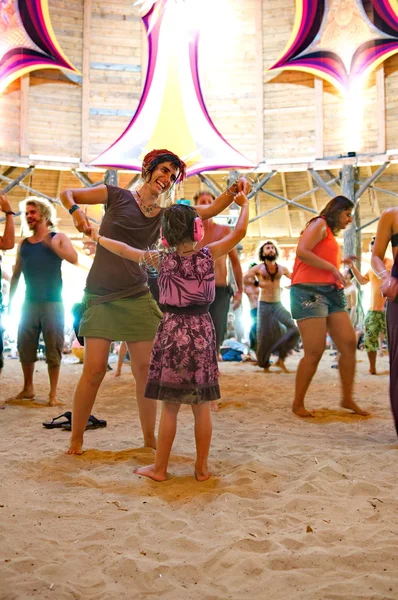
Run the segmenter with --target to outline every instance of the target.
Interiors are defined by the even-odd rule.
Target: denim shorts
[[[292,286],[290,290],[291,308],[292,317],[298,321],[310,318],[325,318],[335,312],[345,312],[347,304],[343,289],[339,289],[334,285],[311,285],[297,284]]]

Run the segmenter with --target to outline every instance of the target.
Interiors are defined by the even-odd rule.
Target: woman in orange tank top
[[[304,406],[305,396],[325,349],[326,335],[328,331],[339,352],[339,371],[342,387],[342,406],[362,415],[368,414],[359,407],[353,399],[353,388],[356,360],[356,336],[346,308],[346,300],[344,294],[345,279],[339,270],[342,262],[340,249],[335,236],[341,230],[346,228],[352,221],[352,212],[355,205],[345,196],[337,196],[328,203],[319,216],[309,221],[301,236],[297,247],[295,263],[292,276],[291,299],[291,312],[299,327],[304,349],[304,355],[299,364],[296,375],[293,411],[296,415],[303,417],[313,416]]]

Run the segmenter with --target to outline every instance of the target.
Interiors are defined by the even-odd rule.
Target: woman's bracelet
[[[100,239],[104,236],[100,235],[99,235],[96,241],[97,244],[100,245]]]
[[[5,214],[6,216],[11,215],[15,216],[16,214],[15,212],[11,210],[12,211],[10,211],[5,212]]]
[[[384,273],[387,272],[388,274],[388,270],[386,269],[378,273],[375,274],[379,277]]]
[[[80,206],[76,204],[73,205],[73,206],[68,209],[69,214],[72,215],[73,215],[74,212],[80,208]]]

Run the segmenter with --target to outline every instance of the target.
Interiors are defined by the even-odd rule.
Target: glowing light
[[[125,131],[113,145],[92,161],[92,165],[140,170],[143,156],[152,148],[166,147],[182,157],[187,164],[187,176],[206,170],[225,168],[251,168],[254,164],[243,156],[228,143],[217,130],[208,113],[204,100],[199,79],[198,58],[199,22],[198,11],[206,12],[207,0],[159,0],[155,2],[140,0],[139,4],[146,11],[143,18],[147,32],[149,45],[149,61],[146,79],[139,105],[133,118]]]

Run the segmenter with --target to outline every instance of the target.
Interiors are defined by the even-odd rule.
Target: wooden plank
[[[315,190],[310,192],[311,196],[311,200],[313,208],[319,212],[319,209],[317,203],[316,194]],[[310,190],[313,190],[313,184],[312,177],[309,171],[307,169],[307,179]]]
[[[83,33],[83,57],[82,72],[83,76],[82,89],[81,131],[81,157],[84,162],[88,162],[89,158],[89,114],[90,92],[90,40],[91,26],[92,0],[84,0]]]
[[[386,150],[386,113],[385,90],[385,80],[384,67],[382,64],[376,72],[376,109],[377,131],[377,151],[383,154]]]
[[[28,121],[29,111],[29,96],[30,74],[25,74],[20,79],[20,120],[19,125],[20,129],[19,140],[19,146],[20,156],[25,157],[29,155]]]
[[[263,0],[257,0],[255,7],[255,27],[256,49],[255,67],[256,77],[256,123],[255,125],[257,133],[256,140],[256,157],[258,163],[264,160],[264,88],[263,73],[264,69],[263,58]]]
[[[315,78],[315,158],[324,158],[324,117],[323,94],[323,80],[319,78]]]

